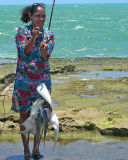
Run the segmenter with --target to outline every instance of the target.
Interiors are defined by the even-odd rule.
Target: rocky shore
[[[52,88],[52,99],[54,103],[55,110],[59,118],[60,124],[60,138],[68,133],[74,133],[77,137],[81,132],[81,137],[88,133],[92,136],[101,135],[108,135],[113,136],[128,137],[128,108],[127,110],[128,102],[128,58],[73,58],[71,59],[51,59],[50,62],[51,66]],[[19,115],[14,113],[10,111],[11,103],[11,97],[13,88],[13,84],[15,75],[15,68],[16,64],[1,64],[0,67],[0,127],[0,138],[5,131],[12,132],[19,132]],[[49,125],[49,132],[54,129]],[[100,78],[101,70],[103,75]],[[113,78],[114,74],[117,75]],[[105,76],[108,74],[108,77]],[[96,73],[93,71],[97,71]],[[116,74],[119,73],[119,75]]]

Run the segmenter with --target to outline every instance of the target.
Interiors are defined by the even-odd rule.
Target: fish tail
[[[56,146],[56,142],[55,141],[52,152],[54,151]]]

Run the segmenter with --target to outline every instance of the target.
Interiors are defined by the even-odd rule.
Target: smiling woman
[[[51,92],[51,81],[50,74],[49,59],[53,50],[54,44],[54,34],[50,30],[46,30],[43,28],[45,21],[46,16],[45,11],[45,4],[41,3],[35,3],[31,6],[25,7],[22,11],[22,15],[21,20],[25,23],[31,21],[31,24],[29,25],[22,26],[18,28],[18,32],[16,36],[16,42],[18,55],[18,59],[16,73],[14,88],[12,99],[12,107],[11,109],[16,112],[20,112],[20,122],[21,124],[29,117],[30,113],[30,108],[32,104],[36,99],[40,97],[39,93],[37,93],[36,89],[39,84],[43,82],[46,86],[50,94]],[[26,138],[22,134],[22,139],[24,147],[24,154],[25,158],[32,158],[30,154],[29,145],[29,140],[26,141]],[[32,154],[37,156],[39,157],[42,155],[39,153],[39,149],[37,146],[35,151],[36,139],[35,137],[34,139],[34,146]],[[19,130],[23,131],[24,129],[25,128],[21,125]]]

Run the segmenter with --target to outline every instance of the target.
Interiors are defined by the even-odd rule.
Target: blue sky
[[[75,4],[90,3],[128,3],[128,0],[56,0],[56,4]],[[7,0],[3,1],[5,0],[0,0],[0,5],[9,5],[7,4],[11,5],[10,4],[12,5],[17,4],[15,5],[20,4],[31,4],[35,2],[43,2],[47,4],[51,3],[54,1],[52,0],[30,0],[26,2],[26,0],[18,0],[20,1],[16,0]]]

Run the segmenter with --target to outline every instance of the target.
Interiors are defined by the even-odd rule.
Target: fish
[[[31,107],[31,111],[30,115],[21,125],[25,127],[25,130],[20,132],[21,135],[22,133],[25,137],[27,141],[29,133],[31,133],[35,135],[36,133],[36,121],[37,113],[40,107],[44,101],[42,98],[40,98],[36,100]]]
[[[56,114],[53,110],[52,104],[51,97],[47,89],[47,88],[44,83],[42,83],[38,86],[37,87],[37,91],[40,95],[41,97],[36,100],[31,107],[31,110],[30,117],[25,120],[21,125],[23,125],[25,128],[25,130],[20,132],[22,134],[26,137],[26,141],[28,138],[29,133],[31,133],[35,135],[37,140],[37,145],[38,145],[42,136],[43,133],[44,137],[43,136],[44,145],[45,147],[45,141],[46,135],[48,128],[48,124],[51,123],[55,131],[55,142],[54,149],[56,144],[56,143],[58,139],[59,133],[59,122]]]
[[[53,149],[54,150],[58,139],[59,133],[59,121],[55,112],[53,111],[52,110],[50,117],[50,122],[52,125],[55,131],[55,141]]]
[[[45,145],[45,139],[48,127],[48,122],[49,122],[47,114],[45,108],[42,113],[41,111],[41,115],[43,120],[43,127],[44,137],[43,139],[44,143],[44,147]]]
[[[42,96],[45,102],[49,107],[50,111],[52,111],[52,102],[51,97],[47,88],[45,84],[43,83],[41,83],[41,84],[37,86],[37,91],[41,96],[41,98]]]
[[[41,110],[39,109],[37,113],[36,122],[36,132],[35,137],[36,135],[36,144],[35,149],[39,146],[42,135],[43,127],[42,128],[43,124],[43,118],[41,116]]]
[[[41,116],[40,109],[39,109],[37,114],[36,121],[36,137],[37,143],[40,139],[41,133],[41,129],[43,122],[43,120]]]

